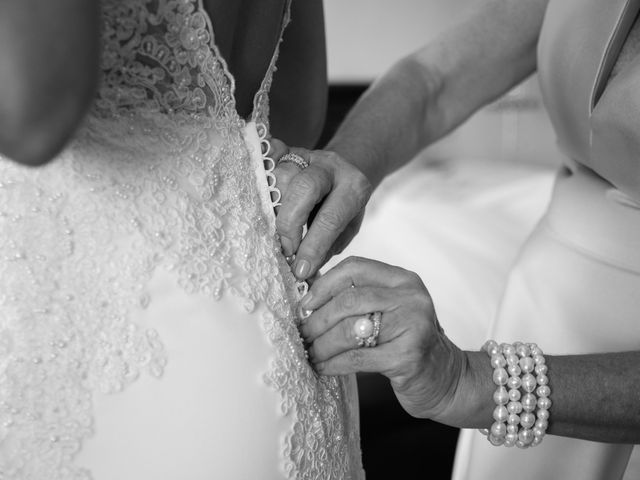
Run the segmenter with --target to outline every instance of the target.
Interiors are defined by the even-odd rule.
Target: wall
[[[392,64],[395,60],[412,51],[460,19],[477,0],[325,0],[329,80],[334,84],[368,84]],[[507,161],[531,162],[544,165],[557,165],[561,158],[555,145],[555,138],[543,107],[536,79],[532,78],[518,87],[504,98],[479,112],[453,134],[430,150],[432,158],[450,156],[489,157]]]

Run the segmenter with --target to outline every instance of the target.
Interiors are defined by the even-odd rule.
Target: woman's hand
[[[281,141],[273,139],[271,156],[276,162],[286,153],[290,152],[300,156],[309,163],[309,167],[303,169],[291,162],[278,163],[274,171],[281,194],[281,205],[277,215],[276,224],[285,256],[290,257],[296,255],[292,267],[296,276],[301,280],[313,277],[326,261],[344,249],[359,230],[363,218],[365,206],[369,199],[372,191],[371,184],[363,173],[335,153],[327,151],[312,151],[299,148],[288,149]],[[303,239],[303,226],[308,224],[308,230]]]
[[[345,260],[314,282],[309,294],[302,300],[301,313],[302,323],[300,328],[303,339],[310,345],[308,349],[310,360],[318,372],[325,375],[339,375],[357,372],[378,372],[388,377],[398,399],[406,411],[415,417],[430,418],[453,425],[463,423],[470,398],[464,398],[474,387],[467,388],[474,378],[469,373],[467,356],[446,337],[438,322],[429,292],[416,274],[397,267],[366,259],[352,257]],[[354,327],[357,320],[373,312],[382,312],[377,346],[371,348],[359,347]]]

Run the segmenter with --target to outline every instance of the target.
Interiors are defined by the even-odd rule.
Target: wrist
[[[479,351],[460,351],[461,356],[459,371],[452,388],[452,394],[443,402],[444,408],[436,415],[432,417],[436,421],[460,428],[488,428],[491,424],[493,405],[492,397],[494,388],[492,380],[492,368],[486,357],[486,353]]]

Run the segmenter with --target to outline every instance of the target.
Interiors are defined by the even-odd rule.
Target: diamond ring
[[[302,170],[303,170],[309,167],[310,163],[309,161],[305,159],[301,156],[297,154],[289,152],[281,157],[278,162],[279,164],[284,163],[292,163]]]

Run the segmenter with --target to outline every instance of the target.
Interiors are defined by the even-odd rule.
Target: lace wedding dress
[[[255,97],[252,117],[246,122],[235,110],[234,81],[215,46],[211,22],[199,0],[105,0],[103,6],[101,85],[91,113],[70,147],[47,167],[35,169],[0,160],[0,478],[25,480],[202,479],[338,479],[361,478],[356,392],[353,378],[319,378],[308,365],[295,324],[295,307],[301,293],[279,249],[270,194],[276,191],[264,140],[268,130],[268,94],[278,50]],[[282,30],[290,18],[288,5],[282,20]]]

